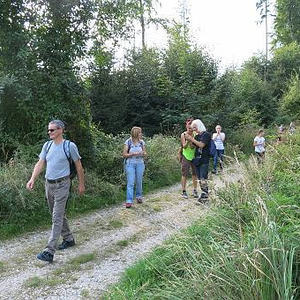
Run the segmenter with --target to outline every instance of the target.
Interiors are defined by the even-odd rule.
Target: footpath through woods
[[[102,295],[110,285],[118,281],[124,270],[172,235],[185,228],[208,213],[210,205],[196,205],[197,201],[190,196],[188,200],[182,198],[180,184],[172,186],[147,195],[143,204],[135,204],[133,208],[127,209],[121,204],[105,209],[100,210],[69,222],[76,238],[76,246],[62,251],[57,251],[52,264],[45,263],[37,260],[36,255],[45,245],[49,235],[49,231],[31,233],[10,241],[0,243],[0,299],[73,299],[88,298],[93,299]],[[211,201],[214,202],[214,190],[224,187],[227,183],[236,182],[241,176],[235,164],[224,169],[223,174],[212,177],[210,183],[212,188]],[[188,191],[193,189],[189,186]]]

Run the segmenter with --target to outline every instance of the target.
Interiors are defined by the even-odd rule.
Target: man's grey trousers
[[[66,178],[58,183],[49,183],[46,179],[45,185],[45,189],[46,197],[50,212],[52,216],[52,228],[50,236],[48,242],[48,244],[45,250],[52,254],[56,253],[55,252],[60,235],[62,235],[63,239],[67,241],[72,241],[73,237],[69,227],[67,219],[65,215],[65,211],[70,189],[70,178]]]

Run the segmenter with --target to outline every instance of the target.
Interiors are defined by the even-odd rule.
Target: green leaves
[[[300,119],[300,81],[299,74],[295,74],[292,78],[289,83],[288,88],[286,92],[283,96],[281,104],[281,108],[282,108],[284,112],[288,113],[292,118],[297,120]]]
[[[294,42],[300,43],[300,0],[277,0],[276,3],[277,14],[275,20],[275,25],[276,37],[275,41],[279,44],[287,45],[288,44]]]

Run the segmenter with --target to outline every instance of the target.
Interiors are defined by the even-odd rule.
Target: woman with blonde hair
[[[127,180],[126,202],[125,204],[126,208],[130,208],[133,204],[134,194],[134,186],[136,186],[136,199],[137,203],[143,203],[142,189],[142,185],[143,175],[145,167],[144,162],[144,158],[146,154],[145,143],[142,139],[142,128],[134,126],[131,130],[131,137],[125,141],[123,151],[123,156],[126,160],[125,164],[125,168]]]

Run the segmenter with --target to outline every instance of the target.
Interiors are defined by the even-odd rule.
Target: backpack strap
[[[132,142],[131,137],[128,141],[128,154],[130,151],[130,147],[131,149]]]
[[[46,145],[46,157],[53,143],[52,139],[51,141],[48,141]]]
[[[70,140],[64,140],[63,143],[63,149],[66,156],[68,160],[69,162],[71,158],[70,151]],[[66,144],[68,144],[68,151],[66,151]],[[67,154],[68,152],[69,154],[69,155]]]
[[[131,137],[128,141],[128,154],[130,151],[130,149],[132,145],[132,142]],[[140,139],[139,143],[141,147],[142,149],[143,147],[143,143]]]

